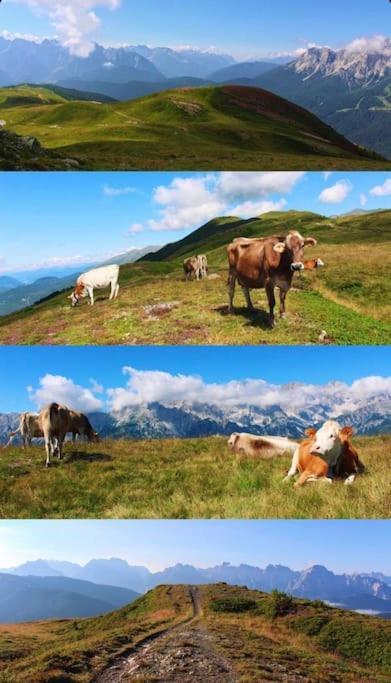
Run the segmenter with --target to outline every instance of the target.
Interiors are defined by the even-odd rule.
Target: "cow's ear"
[[[282,253],[285,251],[286,247],[285,243],[281,242],[277,242],[273,247],[273,251],[274,251],[277,253]]]
[[[305,435],[311,438],[315,437],[316,433],[316,429],[314,428],[309,428],[305,431]]]
[[[317,240],[311,237],[309,237],[304,239],[304,246],[316,246],[317,244]]]
[[[350,426],[346,426],[342,428],[340,432],[340,437],[344,438],[343,439],[347,440],[353,436],[354,431],[352,427]]]

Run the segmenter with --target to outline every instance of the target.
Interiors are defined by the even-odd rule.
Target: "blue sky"
[[[162,0],[95,0],[3,0],[0,10],[0,28],[13,32],[32,34],[39,36],[52,36],[58,33],[54,25],[60,16],[52,16],[65,6],[77,14],[79,26],[83,25],[87,37],[110,45],[119,43],[176,46],[189,45],[202,48],[216,47],[220,50],[235,54],[241,58],[251,55],[263,55],[273,52],[291,52],[310,43],[328,44],[339,47],[359,36],[381,33],[389,20],[391,10],[388,0],[330,0],[326,2],[315,2],[311,0],[243,0],[239,3],[235,0],[170,0],[162,6]],[[88,20],[86,6],[94,11],[98,20]]]
[[[270,563],[280,563],[295,569],[302,569],[315,564],[322,564],[337,572],[376,571],[391,572],[391,547],[389,543],[389,522],[385,521],[132,521],[100,521],[9,521],[0,523],[0,554],[2,568],[18,565],[24,561],[42,558],[79,562],[83,564],[94,558],[120,557],[132,564],[143,565],[155,571],[179,562],[202,567],[212,566],[225,561],[235,564],[246,563],[263,567]]]
[[[337,381],[350,385],[367,377],[391,377],[391,361],[388,347],[330,347],[321,348],[299,347],[294,349],[281,347],[244,348],[227,347],[222,354],[220,347],[160,347],[158,353],[154,347],[125,348],[121,347],[3,347],[0,356],[0,412],[15,412],[32,409],[51,400],[60,400],[69,405],[90,411],[108,408],[109,397],[106,390],[127,391],[125,398],[130,401],[136,395],[136,401],[169,400],[171,394],[184,400],[196,391],[204,391],[206,400],[215,400],[216,387],[221,387],[225,397],[230,396],[233,390],[225,387],[234,381],[240,382],[239,391],[244,398],[268,391],[271,386],[295,382],[322,385]],[[385,391],[389,385],[389,379],[371,384],[370,391]],[[258,384],[250,391],[244,381],[249,379],[267,382],[265,386]],[[129,367],[135,370],[131,374],[122,370]],[[279,389],[276,394],[277,400],[281,400]],[[364,385],[362,391],[370,390]],[[361,391],[359,384],[356,393]]]
[[[203,174],[199,173],[57,173],[45,173],[45,182],[39,174],[19,173],[0,173],[0,204],[2,208],[2,237],[0,245],[0,274],[29,270],[33,272],[40,267],[70,267],[101,260],[134,247],[171,242],[180,239],[217,215],[236,215],[247,218],[275,209],[284,210],[294,209],[309,210],[328,215],[343,213],[362,206],[366,209],[391,208],[391,177],[389,173],[365,172],[341,173],[292,172]]]

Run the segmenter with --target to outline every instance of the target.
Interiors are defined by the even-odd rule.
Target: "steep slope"
[[[5,627],[0,628],[0,652],[4,653],[0,663],[0,669],[6,677],[11,670],[21,683],[42,683],[49,680],[66,680],[70,683],[86,683],[93,680],[99,683],[115,683],[133,676],[149,681],[163,675],[165,680],[182,683],[208,681],[215,683],[272,680],[278,683],[329,683],[336,680],[345,683],[386,683],[390,668],[390,623],[379,619],[354,615],[317,603],[301,600],[293,600],[283,594],[266,595],[257,591],[217,584],[196,588],[192,586],[161,586],[148,593],[130,606],[106,616],[88,620],[14,627],[10,631]]]
[[[320,331],[326,330],[335,344],[387,344],[391,336],[389,320],[391,308],[381,295],[387,285],[390,262],[390,211],[336,218],[329,218],[306,211],[273,212],[247,220],[229,217],[215,219],[178,242],[168,245],[134,264],[122,266],[120,274],[120,295],[117,301],[109,302],[105,293],[98,296],[93,318],[86,304],[72,310],[64,292],[45,302],[0,319],[0,343],[17,344],[79,344],[100,343],[117,344],[168,343],[197,344],[201,343],[231,344],[234,337],[237,344],[319,343]],[[225,283],[227,272],[226,245],[235,237],[286,234],[289,229],[296,229],[319,240],[316,249],[306,250],[308,257],[321,257],[326,264],[325,268],[309,271],[294,279],[294,288],[288,295],[288,321],[280,321],[272,331],[263,312],[266,304],[264,294],[260,291],[254,299],[261,311],[251,316],[244,310],[241,292],[236,295],[237,315],[226,315],[227,296]],[[211,277],[201,282],[184,282],[182,264],[184,258],[195,253],[207,253]],[[348,269],[340,269],[341,250],[351,253]],[[168,308],[159,309],[159,304],[169,304]]]
[[[139,595],[133,591],[111,586],[101,586],[85,581],[80,581],[60,576],[18,576],[7,574],[0,574],[0,623],[15,623],[40,620],[45,619],[83,617],[92,616],[107,613],[136,599]]]
[[[388,166],[381,158],[353,144],[305,110],[264,90],[235,86],[223,86],[172,90],[128,102],[107,104],[77,101],[61,103],[8,107],[0,106],[0,115],[10,129],[20,134],[36,136],[44,145],[62,156],[76,158],[84,170],[182,168],[199,170],[221,168],[232,170],[259,168],[260,160],[264,169],[280,166],[289,169],[305,167],[309,169],[326,168],[380,168]]]

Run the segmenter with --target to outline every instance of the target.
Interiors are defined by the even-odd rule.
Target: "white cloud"
[[[260,197],[264,197],[273,194],[285,194],[291,192],[299,181],[305,176],[305,172],[225,172],[221,173],[218,179],[216,189],[220,196],[229,201],[233,201],[240,198],[245,199],[252,199]]]
[[[205,176],[198,178],[176,178],[167,186],[159,186],[154,192],[154,201],[162,207],[158,218],[148,221],[148,226],[151,231],[174,230],[180,230],[188,228],[193,228],[212,219],[224,211],[226,204],[214,193],[215,176]]]
[[[34,42],[38,44],[42,43],[45,38],[36,36],[32,34],[23,33],[15,32],[11,32],[7,30],[0,30],[0,37],[10,41],[19,39],[28,41],[29,42]]]
[[[319,200],[325,203],[334,204],[342,203],[347,197],[353,188],[352,184],[349,182],[344,180],[340,180],[334,185],[330,187],[323,190],[319,196]]]
[[[389,38],[383,35],[379,34],[369,37],[361,37],[354,40],[345,47],[346,51],[354,53],[360,52],[381,53],[387,55],[391,55],[391,43]]]
[[[83,387],[74,383],[73,380],[59,375],[46,374],[44,377],[40,378],[38,387],[28,387],[29,398],[40,408],[51,402],[58,402],[64,404],[73,409],[85,412],[90,412],[100,410],[103,405],[102,401],[96,397],[94,392],[98,393],[95,387],[102,388],[98,385],[92,384],[91,389]]]
[[[332,172],[330,171],[325,171],[327,172],[323,172],[323,174],[322,174],[325,181],[329,180],[328,179],[332,174]]]
[[[367,203],[368,199],[367,196],[363,193],[361,193],[360,196],[360,205],[361,207],[365,207]]]
[[[129,228],[128,232],[131,234],[138,234],[142,232],[143,232],[144,229],[142,224],[136,223]]]
[[[159,371],[142,371],[129,367],[124,367],[124,373],[127,378],[126,386],[108,390],[111,409],[115,412],[126,408],[157,402],[168,405],[180,402],[213,404],[223,409],[246,405],[251,405],[264,408],[274,405],[278,405],[288,412],[304,409],[316,410],[317,406],[328,406],[338,415],[356,406],[359,401],[364,401],[381,393],[391,394],[391,378],[375,377],[367,377],[356,381],[350,386],[340,382],[334,382],[321,386],[299,383],[284,385],[270,384],[261,379],[248,379],[240,381],[231,381],[225,384],[205,383],[201,377],[189,375],[175,375]]]
[[[60,41],[74,56],[86,57],[94,50],[94,44],[91,39],[97,32],[101,23],[94,9],[100,7],[116,10],[120,5],[121,0],[15,0],[19,3],[27,5],[39,13],[47,16],[55,30]]]
[[[390,177],[382,184],[384,185],[378,185],[374,187],[369,191],[371,195],[380,197],[381,196],[390,196],[391,194],[391,177]]]
[[[245,219],[257,216],[273,211],[280,211],[284,209],[287,203],[283,198],[275,202],[267,200],[251,201],[249,200],[240,204],[233,208],[232,213]]]
[[[129,186],[121,187],[116,188],[108,185],[104,185],[102,189],[104,195],[108,197],[113,197],[127,195],[131,194],[138,193],[137,188]]]

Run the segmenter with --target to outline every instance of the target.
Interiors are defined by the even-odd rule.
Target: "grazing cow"
[[[246,433],[233,433],[228,440],[228,444],[231,450],[235,453],[242,453],[246,455],[263,459],[269,459],[281,455],[288,454],[293,455],[297,449],[299,444],[285,437],[265,436],[257,436]]]
[[[46,465],[49,466],[51,457],[57,452],[59,459],[62,459],[62,453],[64,441],[67,433],[79,434],[84,436],[90,441],[98,441],[98,436],[93,430],[86,416],[57,403],[52,403],[42,409],[39,415],[39,420],[45,440],[46,460]]]
[[[119,278],[119,265],[109,265],[103,267],[97,268],[80,275],[77,280],[75,290],[70,296],[73,307],[77,305],[82,297],[89,296],[90,304],[94,306],[94,289],[102,289],[111,288],[110,301],[118,296],[119,288],[118,280]]]
[[[14,438],[19,435],[21,436],[23,444],[23,448],[30,447],[33,438],[43,438],[43,433],[39,421],[39,414],[29,412],[25,412],[20,415],[18,429],[11,433],[6,447],[10,446]]]
[[[201,279],[203,279],[207,277],[208,273],[208,261],[206,255],[198,255],[197,258],[198,258],[200,273]]]
[[[186,280],[190,280],[194,277],[197,281],[202,278],[199,258],[198,256],[194,256],[184,260],[183,264],[184,274]]]
[[[296,231],[290,231],[286,237],[275,236],[255,239],[239,238],[233,241],[227,248],[229,267],[228,283],[229,301],[229,311],[233,313],[233,303],[236,281],[241,285],[245,296],[248,308],[252,310],[253,306],[250,296],[250,289],[260,289],[265,288],[269,306],[270,324],[274,327],[275,319],[274,315],[275,299],[274,290],[277,286],[280,291],[280,316],[285,318],[285,301],[287,293],[291,286],[294,273],[312,267],[310,261],[307,266],[303,261],[305,246],[314,246],[318,243],[312,237],[304,238]]]
[[[342,427],[336,422],[330,419],[318,430],[310,428],[306,432],[307,439],[301,443],[294,454],[291,467],[284,481],[287,481],[299,471],[300,475],[294,487],[302,486],[308,481],[322,480],[331,483],[334,476],[345,479],[345,484],[352,484],[357,474],[363,472],[365,468],[360,459],[357,451],[350,442],[353,432],[351,427]]]

